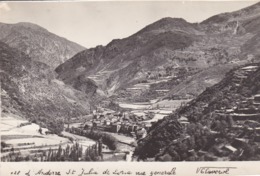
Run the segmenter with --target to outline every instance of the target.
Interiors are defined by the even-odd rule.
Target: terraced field
[[[59,137],[58,135],[50,134],[46,135],[45,132],[49,130],[45,128],[42,128],[42,132],[41,134],[38,130],[40,129],[39,125],[38,125],[34,123],[30,123],[26,120],[18,119],[16,117],[4,115],[1,118],[1,124],[0,122],[1,132],[1,141],[7,144],[10,148],[27,150],[25,149],[29,148],[28,149],[32,147],[37,147],[41,148],[47,146],[58,146],[61,144],[66,144],[70,142],[68,138]]]

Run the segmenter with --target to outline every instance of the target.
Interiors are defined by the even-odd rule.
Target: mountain
[[[224,31],[228,30],[233,29],[233,34],[244,36],[244,41],[242,47],[241,46],[242,53],[241,57],[243,57],[249,55],[253,57],[254,56],[259,56],[259,52],[254,49],[258,46],[258,42],[255,41],[259,38],[260,32],[259,30],[260,26],[260,4],[258,1],[258,3],[240,10],[233,12],[216,15],[206,20],[201,23],[202,25],[209,26],[216,31]]]
[[[130,93],[129,99],[147,99],[151,98],[152,92],[163,90],[170,91],[162,96],[171,97],[177,95],[189,94],[195,96],[199,94],[208,87],[212,86],[222,79],[229,70],[236,66],[251,62],[259,62],[258,40],[259,36],[259,22],[260,16],[259,9],[259,2],[257,4],[235,12],[222,14],[214,16],[200,23],[190,23],[182,19],[176,18],[164,18],[154,23],[147,26],[133,35],[123,39],[117,39],[112,41],[106,46],[98,46],[94,48],[84,50],[56,68],[58,74],[58,78],[69,85],[73,85],[78,78],[83,75],[87,78],[91,79],[95,82],[97,86],[109,95],[117,95],[120,99],[120,96]],[[88,85],[87,81],[79,83],[81,85]]]
[[[21,23],[11,24],[0,23],[0,41],[1,41],[18,50],[25,53],[30,56],[33,60],[42,62],[48,65],[54,69],[56,67],[70,58],[77,53],[85,49],[85,48],[79,45],[64,38],[60,37],[35,24],[22,22]]]
[[[236,33],[245,33],[243,32],[257,33],[259,32],[260,22],[259,17],[258,19],[260,12],[260,4],[259,2],[253,5],[234,12],[228,13],[224,13],[211,17],[206,20],[202,22],[202,24],[211,25],[221,30],[225,30],[233,26],[237,26],[236,27],[234,31]]]
[[[106,46],[100,46],[82,51],[63,64],[56,68],[56,72],[59,74],[59,78],[68,84],[79,76],[81,75],[85,75],[96,82],[99,87],[106,89],[108,93],[112,93],[116,90],[123,87],[127,87],[130,83],[134,83],[147,76],[147,72],[151,70],[155,70],[159,67],[164,65],[169,62],[170,57],[165,56],[168,51],[179,50],[189,46],[195,41],[197,40],[197,36],[192,33],[197,31],[197,26],[189,23],[181,19],[174,19],[166,18],[146,27],[137,33],[127,38],[123,39],[114,40]]]
[[[260,63],[256,64],[249,64],[241,66],[227,73],[224,79],[215,85],[207,89],[195,99],[191,101],[188,105],[182,107],[169,116],[159,121],[152,126],[146,138],[140,140],[135,152],[141,159],[154,158],[159,161],[205,161],[242,160],[259,160],[260,156],[259,150],[260,124]]]
[[[56,79],[56,73],[47,65],[41,62],[33,60],[28,55],[13,48],[2,42],[0,42],[0,56],[1,60],[0,65],[1,91],[1,105],[2,115],[6,114],[7,115],[14,114],[27,119],[34,121],[45,126],[51,123],[55,125],[59,124],[57,120],[65,121],[70,118],[76,118],[81,117],[89,113],[90,105],[89,101],[90,99],[87,95],[68,86]]]

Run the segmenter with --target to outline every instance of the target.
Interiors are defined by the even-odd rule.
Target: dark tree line
[[[103,132],[92,130],[83,130],[76,128],[71,127],[73,128],[67,130],[71,131],[69,132],[79,135],[84,136],[88,138],[92,139],[96,141],[100,139],[102,139],[103,143],[108,146],[109,149],[111,150],[115,150],[117,147],[118,142],[117,139],[109,134]]]
[[[103,160],[102,149],[102,140],[100,140],[95,144],[94,145],[87,147],[83,152],[83,147],[77,143],[76,143],[72,145],[67,145],[66,148],[62,148],[60,145],[58,149],[50,149],[46,151],[36,151],[36,153],[35,154],[31,153],[30,155],[24,156],[19,152],[13,152],[9,153],[9,155],[3,158],[2,157],[2,161],[17,161],[15,162],[22,161],[35,161],[35,162],[39,161],[43,162],[54,161],[99,161]]]

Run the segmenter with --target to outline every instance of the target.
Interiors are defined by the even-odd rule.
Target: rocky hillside
[[[202,24],[211,25],[216,29],[221,30],[226,30],[230,28],[236,27],[234,31],[234,33],[243,33],[248,32],[253,33],[255,34],[259,32],[259,28],[260,22],[259,18],[260,8],[260,4],[259,2],[254,5],[245,8],[231,13],[225,13],[213,16],[202,22]]]
[[[241,53],[240,57],[246,57],[244,56],[251,57],[248,59],[257,59],[259,55],[259,53],[260,52],[256,51],[256,47],[260,44],[255,40],[259,39],[260,31],[259,32],[260,24],[260,4],[259,2],[256,4],[248,7],[231,13],[225,13],[217,15],[214,16],[206,20],[201,23],[204,27],[208,26],[206,30],[213,32],[221,32],[231,30],[233,30],[233,34],[237,35],[244,36],[244,39],[248,39],[245,37],[250,36],[248,40],[244,40],[243,44],[241,48]]]
[[[197,25],[190,24],[181,19],[177,19],[165,18],[147,27],[130,37],[120,40],[114,40],[106,46],[100,46],[81,52],[57,68],[56,71],[59,75],[59,78],[66,82],[70,83],[74,79],[81,75],[85,75],[94,80],[98,86],[106,89],[108,93],[112,93],[116,90],[123,87],[127,87],[129,83],[134,83],[139,80],[146,77],[148,71],[155,70],[160,66],[162,66],[169,62],[170,57],[166,57],[165,54],[173,50],[180,50],[189,46],[195,41],[197,40],[197,36],[193,34],[193,30],[196,34],[197,29]]]
[[[31,23],[27,23],[21,22],[23,23],[10,24],[0,23],[0,41],[1,41],[18,50],[30,56],[33,60],[42,62],[48,65],[53,68],[53,69],[73,56],[77,53],[85,49],[85,48],[79,45],[64,38],[58,36],[37,25]]]
[[[260,64],[248,64],[228,72],[224,79],[217,84],[207,89],[200,95],[186,106],[179,108],[176,112],[153,125],[151,128],[147,137],[140,141],[135,153],[142,159],[152,158],[156,160],[171,161],[212,161],[235,160],[259,160],[260,156],[260,143],[259,145],[260,130]]]
[[[213,85],[223,78],[226,72],[237,65],[242,65],[249,62],[257,62],[259,53],[258,49],[259,23],[260,16],[259,3],[236,12],[222,14],[212,17],[198,24],[189,23],[182,19],[170,18],[164,18],[154,23],[149,25],[135,34],[127,38],[114,40],[106,46],[100,46],[82,51],[56,69],[60,79],[68,84],[72,85],[72,81],[83,75],[95,81],[99,87],[107,91],[110,95],[126,89],[141,82],[146,81],[149,85],[156,84],[161,80],[172,81],[168,84],[160,84],[161,89],[167,89],[170,91],[173,87],[168,88],[167,85],[174,83],[173,86],[179,86],[174,82],[178,76],[178,83],[186,82],[185,87],[190,88],[185,90],[173,90],[167,96],[172,96],[173,92],[188,93],[197,95],[202,92],[205,88]],[[199,77],[200,79],[199,84],[193,84]],[[224,69],[218,65],[224,65]],[[219,74],[214,74],[219,70]],[[135,91],[138,88],[133,87]]]
[[[0,43],[0,56],[1,60],[0,65],[1,91],[1,97],[2,103],[1,107],[2,113],[9,114],[15,114],[21,117],[36,121],[45,125],[50,122],[54,122],[58,119],[76,118],[85,115],[89,112],[89,100],[86,94],[76,90],[55,79],[55,74],[49,66],[41,62],[34,60],[27,55],[1,42]]]

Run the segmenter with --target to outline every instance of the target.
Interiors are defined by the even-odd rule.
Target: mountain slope
[[[55,79],[55,74],[50,67],[43,63],[35,61],[25,54],[1,42],[0,43],[0,53],[1,63],[0,67],[1,83],[1,94],[2,106],[1,104],[2,114],[15,114],[21,117],[24,117],[31,120],[35,120],[43,125],[54,122],[58,119],[74,118],[82,116],[89,112],[89,98],[84,94],[66,85],[60,81]]]
[[[259,53],[257,49],[258,44],[257,39],[259,35],[259,29],[260,10],[259,3],[239,11],[217,15],[206,20],[198,24],[193,24],[177,18],[164,18],[154,23],[149,25],[133,35],[123,39],[112,40],[107,46],[100,46],[82,51],[63,64],[55,69],[58,74],[58,78],[62,80],[67,84],[72,85],[72,81],[83,75],[87,78],[94,80],[99,87],[110,95],[115,94],[122,90],[128,92],[127,88],[132,88],[140,82],[146,82],[150,85],[156,84],[161,80],[170,80],[169,84],[160,84],[161,90],[169,89],[170,93],[166,96],[171,97],[173,93],[179,92],[181,94],[186,93],[196,95],[202,92],[205,88],[213,85],[223,78],[226,72],[235,66],[244,64],[250,62],[259,62],[258,57]],[[187,89],[182,91],[168,86],[174,82],[174,87],[178,86],[175,82],[177,76],[183,74],[182,70],[186,70],[187,75],[184,75],[176,82],[184,84]],[[149,89],[139,91],[146,91],[145,95],[151,94]],[[222,64],[227,69],[221,69]],[[198,84],[192,84],[195,82],[201,82]],[[203,79],[210,81],[202,81]],[[219,74],[214,74],[219,71]]]
[[[222,64],[224,65],[219,65],[212,67],[206,69],[185,79],[185,80],[180,83],[176,85],[172,85],[170,91],[166,94],[164,98],[170,98],[175,96],[181,96],[186,97],[184,96],[188,94],[196,96],[203,92],[205,88],[210,87],[215,84],[222,80],[224,76],[230,69],[234,67],[234,64]]]
[[[58,36],[37,25],[30,23],[22,23],[10,24],[0,23],[0,41],[4,42],[10,46],[19,50],[25,53],[30,56],[33,60],[42,62],[48,65],[53,68],[56,67],[70,58],[75,54],[83,50],[85,48],[81,46],[64,38]]]
[[[217,15],[211,17],[203,21],[202,24],[210,24],[212,25],[221,27],[222,29],[227,28],[233,25],[235,25],[238,27],[237,32],[243,32],[240,30],[245,30],[246,32],[255,33],[260,31],[258,31],[260,23],[258,16],[259,18],[260,10],[260,4],[259,2],[251,6],[244,8],[240,10],[228,13],[224,13]]]
[[[182,49],[187,47],[197,40],[197,36],[188,31],[196,31],[196,25],[190,24],[183,20],[179,19],[173,19],[165,18],[149,26],[135,34],[125,39],[118,40],[114,40],[105,47],[101,46],[86,50],[76,55],[68,61],[58,67],[55,71],[59,74],[59,78],[66,82],[69,82],[80,75],[85,75],[92,79],[101,87],[105,87],[109,93],[112,93],[119,88],[125,87],[128,83],[133,83],[137,80],[146,76],[146,72],[150,70],[154,70],[159,66],[163,65],[168,62],[169,58],[163,55],[168,49],[169,51]],[[184,28],[189,25],[188,29]],[[171,28],[171,30],[167,29]]]
[[[236,35],[245,36],[245,38],[245,39],[241,48],[241,56],[239,57],[244,57],[250,55],[252,55],[250,57],[258,56],[260,54],[254,48],[258,47],[258,42],[255,41],[259,38],[260,32],[259,30],[260,26],[260,4],[258,1],[258,3],[240,10],[233,12],[216,15],[202,22],[201,24],[205,26],[210,26],[211,29],[215,29],[212,31],[219,31],[217,32],[233,29],[233,34]],[[246,40],[246,35],[250,37]],[[257,58],[259,57],[254,57]]]
[[[217,84],[207,89],[195,99],[186,106],[180,108],[173,114],[154,124],[146,138],[140,141],[135,153],[142,159],[151,158],[158,160],[162,160],[167,159],[175,161],[188,160],[195,161],[204,160],[226,160],[228,156],[232,160],[258,160],[260,156],[257,136],[260,137],[260,105],[259,101],[260,91],[260,64],[251,64],[240,67],[229,72],[223,80]],[[235,148],[236,152],[234,153],[226,151],[226,148]],[[238,145],[236,141],[245,141]]]

